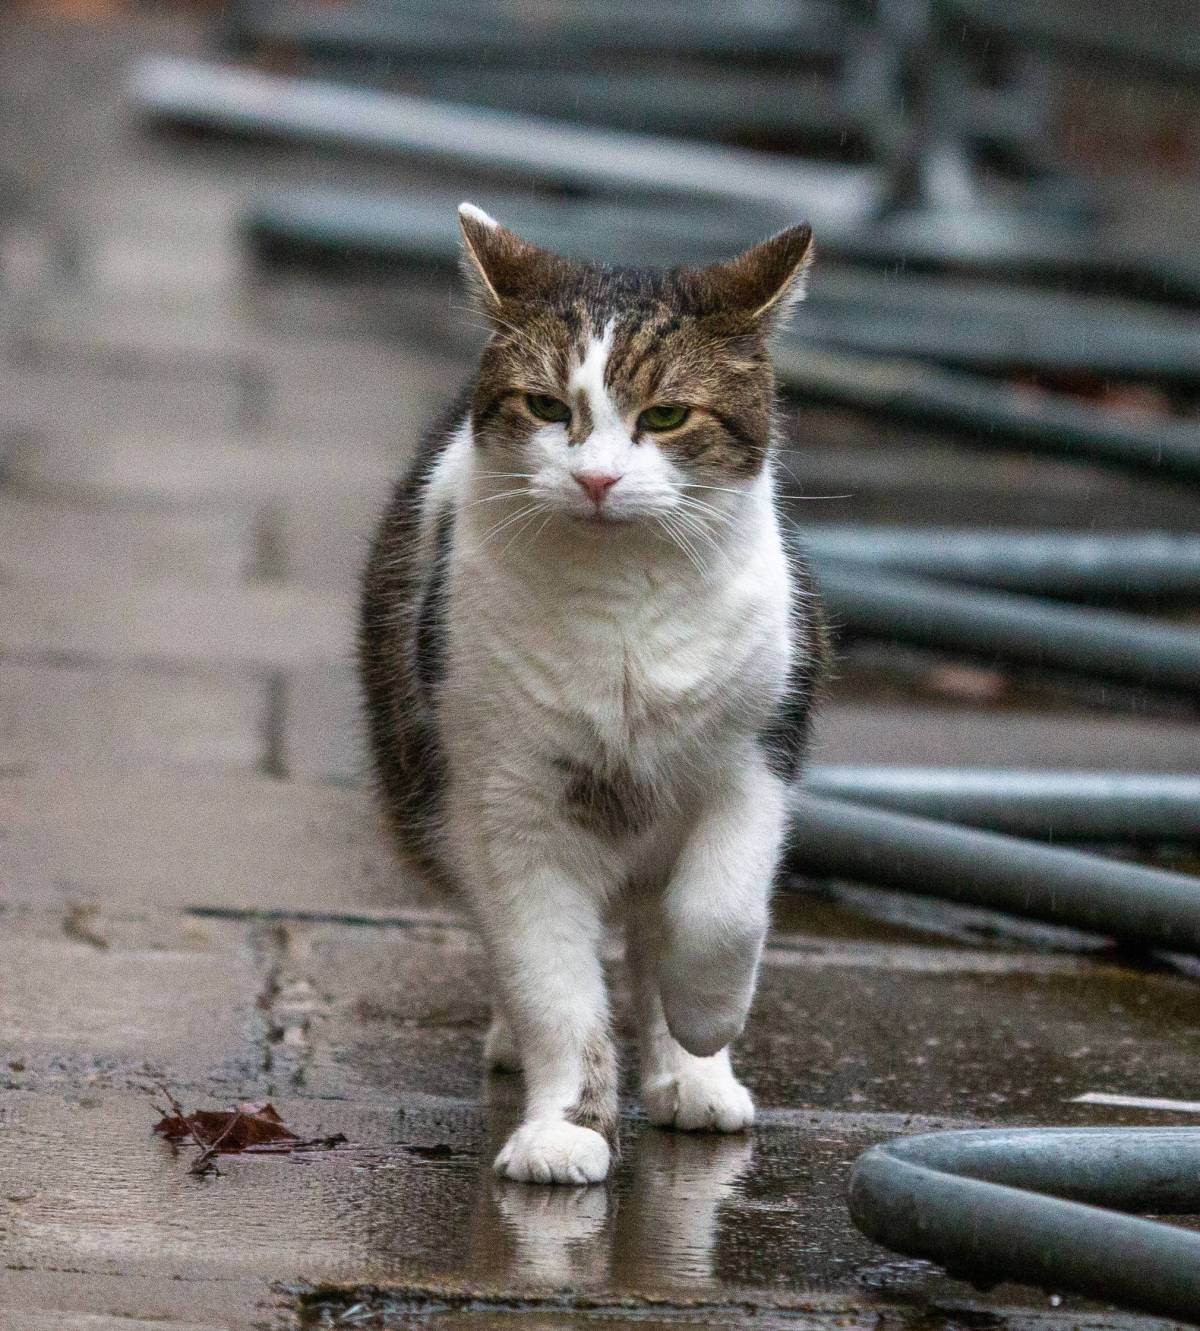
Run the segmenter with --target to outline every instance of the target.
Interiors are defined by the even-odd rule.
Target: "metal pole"
[[[1013,591],[1054,596],[1192,596],[1200,594],[1200,537],[1163,531],[1108,534],[1062,531],[1032,531],[922,527],[805,524],[797,527],[797,534],[818,565],[843,563]]]
[[[625,3],[605,5],[603,12],[584,4],[556,14],[553,7],[537,22],[528,22],[528,6],[496,4],[494,0],[456,5],[452,15],[440,4],[360,3],[334,6],[309,3],[267,3],[239,0],[226,17],[226,42],[236,49],[270,46],[292,47],[315,56],[372,57],[412,63],[449,56],[517,66],[614,54],[721,57],[832,61],[845,53],[855,29],[842,7],[827,0],[809,0],[765,8]]]
[[[129,99],[146,120],[342,148],[450,162],[578,188],[615,188],[659,196],[685,196],[772,208],[785,218],[847,223],[867,217],[876,207],[879,176],[873,169],[834,165],[805,165],[786,157],[705,143],[590,128],[530,116],[318,81],[289,79],[192,60],[158,57],[136,61],[129,80]]]
[[[790,867],[808,874],[863,882],[1069,927],[1160,950],[1200,953],[1200,879],[1075,851],[1054,848],[1003,835],[811,795],[799,786],[791,799]]]
[[[994,770],[889,766],[813,765],[805,773],[804,788],[811,794],[1034,839],[1139,843],[1200,841],[1200,777],[1185,775],[1068,771]]]
[[[1052,668],[1194,695],[1200,694],[1200,632],[1115,612],[1067,605],[995,591],[961,588],[928,580],[865,569],[857,565],[826,563],[820,568],[819,587],[835,623],[854,632],[1042,668]]]
[[[893,277],[835,266],[823,268],[809,300],[796,315],[778,361],[786,379],[795,379],[793,366],[822,365],[822,346],[840,346],[867,352],[926,357],[960,365],[1011,363],[1053,370],[1074,368],[1200,383],[1200,321],[1178,315],[1132,316],[1124,306],[1101,299],[1014,292],[983,293],[975,285],[923,276]],[[532,199],[526,195],[491,197],[486,202],[511,227],[552,249],[600,262],[657,264],[702,263],[728,256],[773,225],[760,211],[690,205],[665,209],[596,200]],[[435,261],[451,267],[458,257],[451,198],[359,195],[319,190],[276,190],[253,203],[244,224],[262,253],[367,258],[385,261]],[[978,391],[1000,396],[1011,411],[1012,394],[987,379],[978,379]]]
[[[1004,1280],[1101,1299],[1131,1310],[1200,1323],[1200,1233],[1122,1213],[1193,1214],[1200,1210],[1200,1128],[1034,1128],[933,1133],[890,1142],[867,1151],[854,1165],[849,1186],[849,1209],[855,1225],[870,1238],[893,1251],[942,1264],[952,1276],[986,1287]]]
[[[436,264],[449,272],[458,265],[459,245],[455,214],[460,194],[424,189],[419,197],[389,194],[354,194],[318,188],[268,190],[252,200],[241,223],[253,244],[268,252],[371,259],[386,262]],[[665,209],[600,199],[581,200],[486,191],[481,200],[500,220],[534,243],[603,263],[637,262],[667,267],[687,258],[696,263],[727,257],[764,229],[761,214],[684,203]]]
[[[980,376],[936,368],[924,363],[837,352],[825,348],[784,341],[775,350],[774,361],[782,384],[798,397],[837,403],[880,415],[926,421],[958,429],[966,441],[989,447],[1017,441],[1044,453],[1194,480],[1200,478],[1200,434],[1192,422],[1161,419],[1134,422],[1058,394],[1044,393],[1022,400],[1009,387]]]

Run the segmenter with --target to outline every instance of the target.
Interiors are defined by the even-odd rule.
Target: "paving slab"
[[[223,439],[214,431],[192,435],[168,434],[150,438],[128,431],[113,433],[83,450],[74,439],[45,435],[16,441],[8,446],[4,475],[13,490],[36,495],[117,503],[131,508],[193,505],[207,501],[247,504],[336,501],[346,496],[383,507],[391,485],[403,470],[407,444],[391,449],[326,438],[321,447],[292,448],[290,442],[267,437],[258,441],[244,435]]]
[[[160,1079],[176,1087],[203,1085],[218,1094],[256,1079],[268,1044],[259,999],[267,983],[269,963],[235,926],[178,915],[132,930],[87,893],[64,883],[61,909],[35,915],[8,909],[0,952],[7,999],[0,1017],[0,1084],[42,1090],[56,1085],[82,1095],[99,1086],[117,1086],[139,1092],[144,1114],[149,1089]]]
[[[0,586],[0,651],[17,659],[59,658],[91,663],[126,663],[181,667],[243,667],[265,671],[316,666],[347,659],[352,639],[352,607],[347,597],[286,585],[251,585],[222,589],[171,581],[141,582],[121,585],[37,576]]]
[[[152,901],[162,908],[206,907],[257,910],[387,911],[418,898],[417,884],[396,865],[371,802],[361,793],[320,786],[303,786],[265,778],[173,775],[161,772],[126,774],[111,768],[106,771],[45,770],[28,776],[0,775],[0,882],[23,900],[60,900],[54,885],[67,882],[89,898],[125,908]]]
[[[289,673],[284,684],[281,730],[281,761],[284,770],[294,777],[347,785],[363,784],[370,769],[360,693],[354,668],[348,663],[320,669]]]
[[[353,594],[366,561],[374,531],[390,490],[390,484],[375,494],[363,493],[353,496],[299,496],[287,502],[280,515],[287,576],[299,584]]]
[[[169,575],[184,580],[220,585],[236,584],[252,571],[256,555],[254,516],[247,509],[161,514],[130,512],[120,508],[73,505],[13,494],[0,487],[0,579],[9,582],[28,576],[52,576],[72,580],[115,581]]]
[[[18,364],[0,357],[0,391],[5,424],[61,433],[83,443],[98,441],[130,419],[137,419],[146,428],[204,431],[214,433],[236,428],[243,418],[243,384],[223,365],[175,368],[169,373],[101,361]]]
[[[30,772],[42,767],[86,769],[90,765],[143,768],[173,766],[261,771],[268,757],[269,686],[260,680],[228,674],[202,675],[108,667],[92,667],[0,661],[0,768]]]

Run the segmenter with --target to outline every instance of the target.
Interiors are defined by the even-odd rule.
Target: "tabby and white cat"
[[[728,1045],[741,1031],[751,1004],[784,830],[788,785],[798,770],[822,656],[820,623],[805,570],[781,533],[773,458],[775,391],[766,338],[785,308],[800,297],[811,246],[808,227],[791,228],[728,262],[700,270],[608,269],[565,260],[525,242],[468,203],[460,208],[466,266],[492,327],[475,382],[425,442],[385,513],[364,577],[360,661],[378,782],[401,847],[423,870],[462,893],[481,931],[496,981],[496,1007],[484,1054],[490,1067],[524,1071],[526,1112],[494,1163],[501,1176],[532,1182],[587,1183],[607,1177],[617,1121],[617,1068],[601,954],[608,922],[623,922],[639,1033],[642,1102],[652,1123],[693,1130],[740,1131],[753,1122],[753,1100],[731,1070]]]

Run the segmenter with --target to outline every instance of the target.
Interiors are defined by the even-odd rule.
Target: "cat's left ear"
[[[756,320],[768,317],[774,322],[785,316],[787,311],[804,297],[808,271],[813,258],[812,231],[808,225],[802,224],[787,229],[730,260],[705,269],[702,275],[717,287],[723,303],[734,307]]]

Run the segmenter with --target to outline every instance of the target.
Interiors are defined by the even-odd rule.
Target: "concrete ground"
[[[843,1202],[847,1170],[860,1150],[892,1135],[943,1125],[1186,1121],[1075,1103],[1087,1091],[1200,1099],[1196,983],[1172,968],[1134,969],[1095,944],[862,889],[796,882],[782,898],[759,1001],[738,1061],[763,1110],[752,1136],[718,1140],[660,1133],[628,1109],[613,1186],[547,1191],[494,1181],[488,1162],[516,1112],[517,1085],[479,1072],[487,1005],[481,952],[464,922],[395,869],[362,789],[349,664],[353,577],[369,522],[422,420],[465,371],[466,351],[446,289],[419,278],[397,287],[265,277],[248,270],[235,230],[239,204],[261,179],[353,178],[353,164],[142,140],[120,111],[122,63],[137,49],[189,49],[200,37],[181,19],[48,24],[12,15],[0,33],[0,99],[6,107],[3,165],[37,187],[3,237],[4,325],[0,387],[0,1320],[6,1331],[244,1331],[264,1327],[719,1327],[1094,1328],[1162,1325],[1015,1285],[982,1292],[876,1248],[852,1229]],[[827,759],[1194,768],[1195,720],[1133,707],[1097,710],[1075,690],[922,659],[886,680],[869,652],[849,655],[821,729]],[[814,410],[797,423],[809,447],[794,459],[805,485],[857,476],[849,515],[907,514],[923,494],[945,514],[1029,521],[1029,495],[1067,526],[1142,506],[1170,525],[1190,520],[1180,496],[1083,470],[1036,465],[1018,456],[973,457],[911,430],[884,430]],[[223,1159],[220,1177],[189,1176],[189,1153],[151,1135],[163,1085],[190,1109],[269,1099],[302,1135],[346,1134],[337,1151]]]

